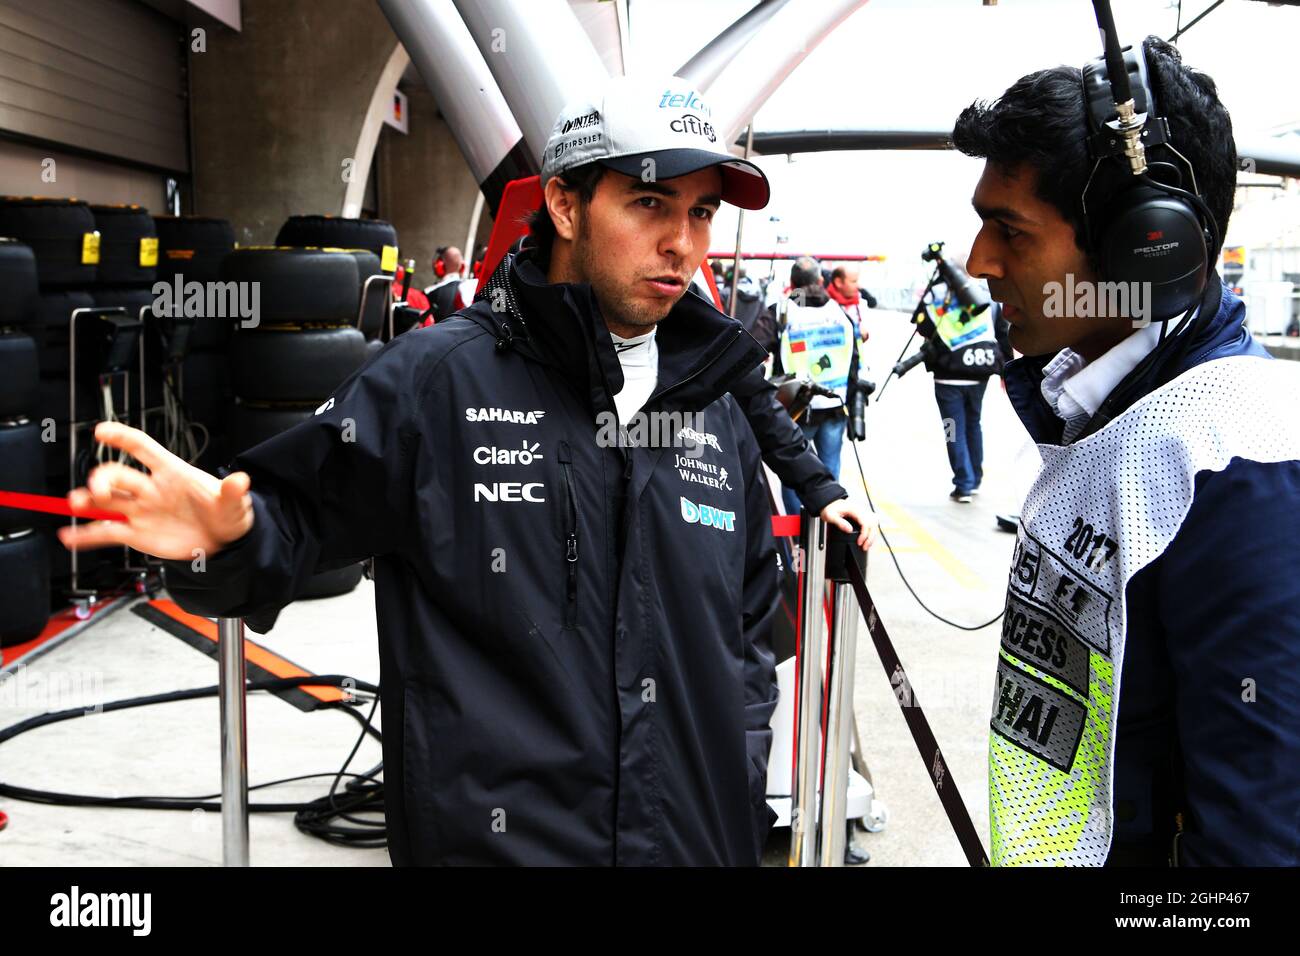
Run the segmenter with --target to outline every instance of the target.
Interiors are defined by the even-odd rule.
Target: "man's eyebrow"
[[[627,189],[632,193],[643,192],[647,192],[672,198],[676,198],[679,194],[677,190],[662,183],[654,180],[648,180],[634,179]]]
[[[1034,224],[1033,220],[1017,210],[1005,206],[989,207],[981,204],[972,199],[972,205],[982,220],[994,219],[1025,224]]]
[[[672,198],[680,197],[679,191],[658,181],[648,181],[636,180],[628,187],[630,192],[635,193],[647,192]],[[720,193],[711,193],[698,197],[693,205],[720,206],[722,202],[722,197]]]

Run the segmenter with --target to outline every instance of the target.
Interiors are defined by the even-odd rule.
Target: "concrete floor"
[[[859,445],[863,466],[883,529],[910,584],[932,610],[962,625],[982,624],[1001,612],[1014,535],[996,530],[996,513],[1016,512],[1037,470],[1038,455],[1008,403],[999,378],[989,380],[982,412],[986,472],[980,494],[969,504],[957,504],[946,497],[953,486],[931,377],[920,366],[889,384],[878,404],[868,407],[867,440]],[[867,583],[885,626],[948,763],[951,774],[987,847],[987,730],[993,696],[1000,626],[967,632],[951,627],[926,614],[903,584],[883,543],[869,554]],[[859,632],[854,700],[865,754],[879,798],[889,806],[889,823],[883,832],[857,835],[857,844],[871,853],[871,865],[965,865],[965,860],[902,716],[893,690],[863,626]],[[866,353],[877,382],[882,383],[911,330],[903,315],[879,312]],[[862,489],[857,464],[846,446],[840,481],[854,494]]]
[[[220,790],[220,745],[218,704],[215,697],[83,717],[42,728],[5,743],[0,750],[0,780],[12,785],[108,796],[145,795],[211,796]],[[0,699],[0,725],[7,726],[36,713],[217,683],[217,662],[124,609],[35,661],[18,675],[20,684]],[[219,865],[222,854],[220,815],[211,812],[57,807],[0,798],[0,806],[11,818],[0,836],[0,866]],[[250,803],[307,801],[324,795],[359,734],[359,723],[338,712],[306,713],[265,692],[248,696],[249,785],[304,774],[328,772],[332,775],[250,793]],[[352,595],[291,604],[269,634],[249,637],[314,673],[343,673],[371,683],[378,682],[378,657],[372,582],[364,580]],[[386,850],[339,848],[296,831],[290,813],[254,814],[250,818],[250,854],[253,865],[389,866]],[[380,761],[379,746],[367,737],[350,768],[361,773]],[[57,685],[65,690],[57,701],[36,700],[36,694]]]
[[[995,513],[1016,510],[1037,464],[997,378],[988,387],[984,408],[985,478],[982,494],[966,506],[947,500],[951,482],[931,378],[919,368],[890,384],[881,401],[868,409],[868,440],[858,446],[883,527],[913,587],[937,612],[965,624],[982,623],[1000,612],[1013,536],[996,530]],[[0,746],[0,780],[13,785],[101,794],[212,794],[219,786],[218,712],[216,698],[92,716],[37,730]],[[868,585],[976,825],[987,842],[986,747],[999,629],[962,632],[930,618],[908,594],[881,543],[870,553]],[[217,665],[209,658],[123,609],[32,663],[0,699],[0,727],[43,711],[215,683]],[[220,820],[215,813],[65,808],[0,799],[11,823],[0,835],[0,865],[215,865],[221,858]],[[864,629],[859,634],[855,700],[865,751],[879,796],[889,805],[889,825],[882,833],[857,835],[873,866],[965,864],[897,705],[892,689]],[[293,604],[270,634],[255,640],[315,673],[345,673],[373,683],[379,676],[371,583],[365,580],[351,596]],[[338,713],[303,713],[280,700],[260,693],[249,698],[250,782],[337,770],[359,733],[356,722]],[[288,814],[253,814],[250,852],[255,865],[387,866],[387,851],[337,848],[297,832]],[[865,355],[880,384],[911,330],[904,314],[877,311]],[[308,800],[325,794],[331,779],[321,778],[253,793],[252,800]],[[841,481],[857,495],[862,485],[850,447],[845,447]],[[378,745],[365,741],[352,769],[366,770],[380,760]],[[789,830],[774,832],[767,860],[782,861]],[[75,691],[49,703],[36,693],[56,682]]]

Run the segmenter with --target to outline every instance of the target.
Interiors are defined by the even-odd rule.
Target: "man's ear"
[[[553,176],[547,183],[544,192],[544,200],[552,219],[558,237],[572,242],[578,234],[578,218],[581,214],[577,190],[563,188],[558,177]]]

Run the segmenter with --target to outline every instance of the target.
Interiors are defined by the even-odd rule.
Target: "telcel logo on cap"
[[[600,90],[593,90],[565,105],[553,125],[543,156],[540,184],[545,188],[550,179],[576,167],[597,162],[624,176],[645,177],[648,168],[657,180],[675,179],[715,165],[721,171],[721,200],[748,209],[762,209],[769,199],[769,187],[762,170],[753,162],[731,154],[726,143],[730,120],[715,122],[712,109],[690,81],[676,76],[634,74],[610,77]]]
[[[694,90],[686,93],[677,93],[669,89],[664,92],[659,104],[659,108],[679,108],[699,111],[711,116],[711,110],[698,95]]]

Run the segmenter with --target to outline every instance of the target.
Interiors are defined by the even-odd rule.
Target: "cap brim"
[[[759,167],[749,161],[705,150],[685,149],[667,149],[598,160],[605,166],[625,175],[640,177],[647,171],[643,161],[651,158],[654,162],[653,172],[655,180],[667,180],[690,174],[699,170],[714,166],[721,166],[723,201],[747,210],[757,210],[766,207],[770,197],[770,187],[765,175]]]

